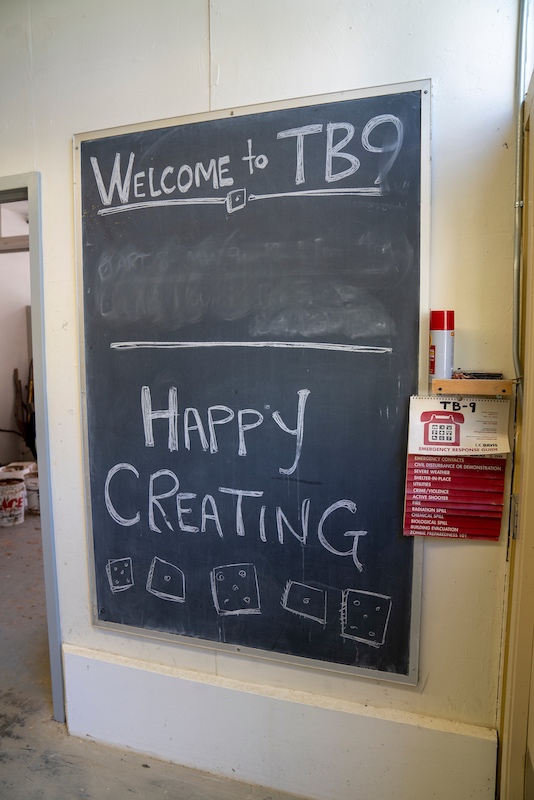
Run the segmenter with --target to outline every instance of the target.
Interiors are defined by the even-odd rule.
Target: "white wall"
[[[14,370],[18,369],[25,400],[29,365],[27,308],[30,304],[30,284],[29,253],[0,253],[0,428],[17,430],[14,414],[15,402],[14,379]],[[0,433],[0,465],[21,459],[23,453],[28,452],[21,437],[12,434]],[[24,219],[7,205],[0,206],[2,236],[28,235],[28,226]]]
[[[24,0],[3,0],[0,9],[0,175],[39,170],[42,176],[46,343],[54,511],[62,627],[66,656],[69,722],[77,732],[98,734],[84,715],[74,714],[86,692],[78,647],[95,668],[118,656],[117,704],[126,700],[119,692],[139,670],[171,670],[178,688],[186,669],[207,689],[197,700],[207,708],[216,682],[229,680],[238,695],[241,684],[270,699],[272,713],[286,691],[295,697],[293,723],[298,731],[298,691],[357,717],[360,736],[365,737],[369,720],[386,713],[425,715],[420,724],[428,729],[430,716],[445,730],[448,723],[492,729],[496,726],[507,542],[431,541],[425,542],[420,682],[415,688],[309,669],[94,629],[91,624],[88,561],[84,516],[73,199],[72,138],[74,133],[237,105],[429,78],[433,83],[431,306],[456,309],[457,366],[511,372],[511,306],[514,169],[513,94],[517,0],[403,0],[210,0],[160,0],[148,5],[142,0]],[[409,771],[418,767],[408,732],[397,739]],[[143,706],[133,695],[127,698],[132,726],[145,726]],[[490,797],[494,775],[487,762],[479,774],[484,777],[484,796]],[[267,712],[254,723],[269,746],[269,716]],[[254,730],[246,727],[232,737],[237,751]],[[113,727],[113,708],[98,708],[109,730]],[[466,793],[445,786],[440,797],[474,796]],[[254,779],[272,785],[272,771],[266,767]],[[174,743],[174,759],[188,759],[180,742]],[[446,749],[441,765],[452,763],[456,749]],[[384,796],[368,787],[359,800]],[[374,708],[369,718],[356,710]],[[310,763],[318,756],[312,749],[307,755]],[[493,757],[496,738],[489,736]],[[337,797],[353,796],[339,789]]]

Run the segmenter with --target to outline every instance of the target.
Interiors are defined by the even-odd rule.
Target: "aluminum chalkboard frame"
[[[424,81],[210,113],[75,136],[76,212],[88,534],[95,625],[129,633],[412,684],[417,682],[422,561],[422,543],[401,536],[409,397],[426,386],[430,132],[430,82]]]

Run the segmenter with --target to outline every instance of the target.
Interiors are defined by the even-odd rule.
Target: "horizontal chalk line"
[[[118,206],[112,206],[100,209],[96,214],[103,216],[156,207],[164,207],[194,205],[220,205],[227,204],[227,196],[219,196],[217,197],[200,197],[154,200],[144,201],[133,203],[128,203]],[[327,188],[312,190],[305,190],[257,195],[250,194],[248,200],[253,201],[291,197],[300,198],[307,197],[382,196],[383,190],[379,187],[365,187],[355,188]]]
[[[145,209],[155,207],[181,206],[190,205],[220,205],[226,203],[226,197],[212,197],[210,198],[192,198],[172,199],[156,201],[147,201],[136,203],[132,203],[119,206],[114,206],[101,209],[97,212],[99,216],[103,216],[125,212]]]
[[[353,196],[382,196],[383,192],[380,187],[362,187],[364,188],[328,189],[305,190],[290,192],[283,192],[259,195],[249,194],[249,201],[280,198],[287,197],[312,197]]]
[[[247,342],[224,342],[150,341],[125,341],[110,343],[110,349],[119,350],[144,349],[181,349],[225,347],[230,348],[274,348],[297,349],[328,350],[361,353],[386,354],[392,353],[392,348],[375,346],[329,343],[307,342],[263,341]]]

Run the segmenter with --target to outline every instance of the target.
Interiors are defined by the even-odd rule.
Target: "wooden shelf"
[[[0,253],[7,253],[24,252],[29,250],[29,235],[23,235],[17,236],[0,237]]]
[[[436,394],[451,395],[481,396],[479,395],[510,397],[513,393],[513,380],[473,379],[432,379],[432,393]]]

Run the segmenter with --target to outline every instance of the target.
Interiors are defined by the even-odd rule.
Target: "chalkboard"
[[[409,396],[417,392],[419,371],[422,151],[426,83],[402,87],[303,100],[270,108],[243,109],[77,137],[87,463],[96,624],[128,627],[209,647],[222,647],[305,664],[413,682],[416,674],[419,576],[417,551],[412,539],[401,536]]]

